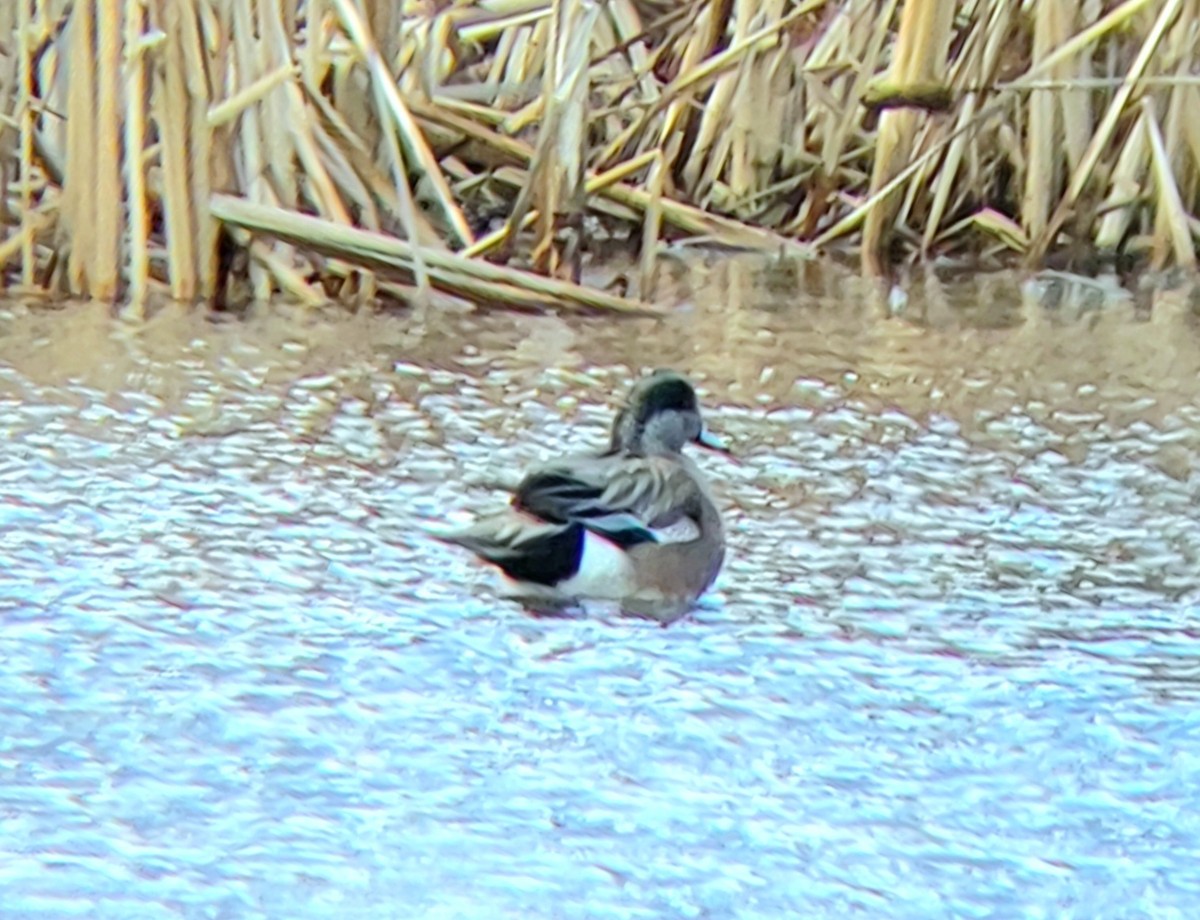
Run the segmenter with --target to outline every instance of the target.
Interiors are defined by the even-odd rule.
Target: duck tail
[[[584,528],[578,523],[554,524],[542,521],[511,509],[482,519],[467,528],[440,531],[431,535],[444,542],[464,547],[498,568],[507,576],[517,581],[551,586],[573,574],[578,568],[584,545]]]

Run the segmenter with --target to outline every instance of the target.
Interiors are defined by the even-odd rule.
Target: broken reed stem
[[[413,245],[405,241],[379,233],[346,226],[285,209],[255,204],[229,195],[213,195],[210,212],[220,220],[251,232],[284,239],[341,258],[364,261],[395,270],[405,277],[413,277],[418,249],[434,286],[449,293],[470,295],[478,282],[487,285],[499,285],[505,292],[505,300],[515,305],[560,303],[564,306],[585,307],[609,312],[651,315],[656,312],[649,305],[554,279],[465,257],[451,252]]]
[[[85,295],[142,302],[164,281],[173,297],[191,301],[242,290],[244,298],[267,299],[278,292],[314,304],[326,295],[370,301],[377,271],[399,272],[423,289],[511,302],[587,301],[577,287],[536,290],[525,277],[478,277],[434,259],[453,250],[469,260],[521,258],[552,275],[576,274],[584,226],[639,245],[637,292],[648,299],[662,243],[689,240],[777,253],[860,243],[865,267],[884,272],[892,255],[1016,251],[1036,265],[1058,246],[1150,254],[1153,263],[1193,267],[1200,206],[1200,128],[1190,114],[1200,102],[1200,51],[1194,39],[1198,0],[1125,0],[1092,23],[1081,0],[955,4],[950,0],[691,0],[660,15],[654,0],[498,0],[404,5],[338,0],[243,3],[208,0],[15,0],[0,16],[16,40],[0,47],[0,111],[5,178],[0,254],[11,279]],[[208,203],[230,199],[409,240],[403,256],[281,232],[252,238],[235,227],[217,265],[217,227]]]
[[[662,224],[662,201],[665,167],[661,151],[654,151],[647,184],[648,201],[644,213],[642,232],[642,249],[639,267],[639,284],[638,295],[643,300],[651,299],[654,276],[654,268],[658,254],[659,240]]]
[[[1196,267],[1196,256],[1190,227],[1180,192],[1175,180],[1165,142],[1159,127],[1152,99],[1146,98],[1141,101],[1142,116],[1145,122],[1152,155],[1153,172],[1159,200],[1158,219],[1165,224],[1165,233],[1154,235],[1160,250],[1154,254],[1156,266],[1161,268],[1167,261],[1167,248],[1164,244],[1168,241],[1176,264],[1193,271]]]

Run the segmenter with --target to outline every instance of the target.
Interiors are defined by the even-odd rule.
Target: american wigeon
[[[609,448],[600,454],[569,457],[532,468],[518,485],[507,508],[457,532],[438,534],[444,540],[466,547],[503,572],[506,593],[534,606],[559,607],[584,599],[616,600],[627,610],[658,616],[685,610],[715,580],[724,558],[725,544],[721,516],[696,465],[680,451],[690,442],[725,452],[725,445],[705,431],[693,385],[682,375],[662,369],[640,380],[615,418]]]

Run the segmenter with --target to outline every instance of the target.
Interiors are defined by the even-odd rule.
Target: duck
[[[685,375],[663,368],[638,380],[613,420],[609,444],[602,452],[561,458],[530,468],[512,491],[508,506],[463,529],[439,534],[441,540],[467,549],[500,572],[502,593],[544,613],[594,600],[619,602],[625,612],[663,618],[684,613],[715,581],[725,558],[725,536],[721,513],[699,468],[682,450],[691,443],[727,455],[730,449],[704,426],[695,388]]]

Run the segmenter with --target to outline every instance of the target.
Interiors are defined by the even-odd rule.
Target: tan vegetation
[[[896,257],[1009,253],[1035,265],[1054,252],[1128,254],[1194,269],[1200,159],[1200,0],[609,0],[11,0],[0,4],[0,267],[9,283],[33,290],[142,302],[157,293],[185,300],[286,296],[313,303],[328,299],[420,298],[435,290],[486,302],[638,310],[663,242],[681,240],[782,252],[860,245],[866,267],[880,272]],[[641,246],[641,287],[631,299],[578,286],[580,254],[600,234]]]

